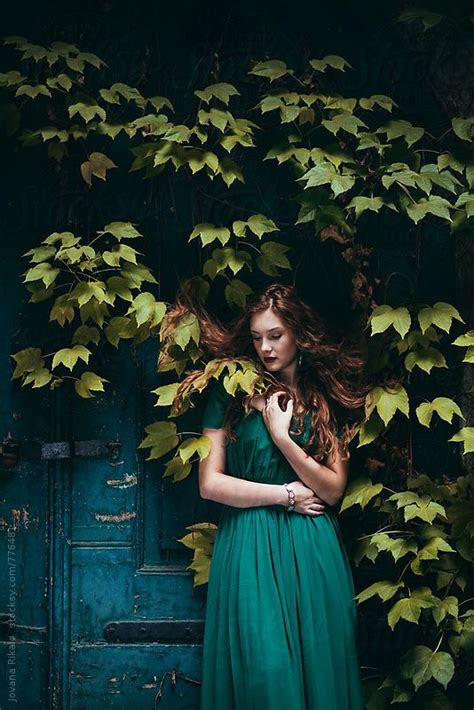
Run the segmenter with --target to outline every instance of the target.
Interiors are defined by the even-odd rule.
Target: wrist
[[[276,488],[277,490],[277,504],[281,505],[284,507],[288,507],[289,502],[288,499],[288,495],[286,487],[282,484],[277,484]]]

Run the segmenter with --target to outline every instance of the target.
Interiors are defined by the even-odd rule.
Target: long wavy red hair
[[[191,311],[198,319],[201,331],[199,347],[214,358],[230,358],[245,357],[253,359],[267,386],[264,394],[265,400],[277,390],[284,391],[283,406],[294,393],[265,369],[255,351],[250,331],[250,319],[254,314],[270,309],[289,327],[302,356],[298,374],[298,383],[302,398],[294,407],[294,421],[297,428],[290,430],[295,434],[303,433],[305,413],[310,413],[310,437],[302,447],[317,460],[322,460],[332,452],[338,442],[340,455],[346,458],[349,444],[364,413],[363,406],[370,386],[365,380],[365,357],[362,348],[344,338],[339,344],[332,339],[323,317],[299,296],[294,286],[273,283],[247,302],[246,308],[231,322],[225,325],[216,317],[211,315],[194,288],[192,281],[188,279],[180,284],[174,308],[167,314],[168,332],[187,311]],[[237,392],[230,404],[226,415],[225,428],[228,440],[235,441],[234,427],[237,421],[250,413],[252,393]],[[203,370],[191,372],[182,383],[183,388],[202,374]]]

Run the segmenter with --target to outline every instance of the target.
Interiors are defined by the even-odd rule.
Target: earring
[[[302,363],[302,351],[300,351],[298,361],[298,366],[301,367]]]

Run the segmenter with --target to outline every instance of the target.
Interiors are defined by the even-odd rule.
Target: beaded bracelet
[[[286,483],[282,484],[286,487],[287,491],[289,504],[286,509],[289,511],[293,511],[295,508],[295,503],[296,503],[294,491],[292,489],[288,488],[289,483]]]

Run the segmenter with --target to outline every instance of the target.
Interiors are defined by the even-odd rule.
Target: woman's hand
[[[327,505],[320,497],[315,494],[313,490],[304,485],[301,481],[297,480],[290,483],[289,486],[293,491],[295,495],[295,508],[293,512],[315,516],[323,514],[325,512]]]
[[[271,395],[266,402],[262,411],[264,422],[270,435],[275,442],[280,438],[289,435],[290,424],[293,414],[293,407],[294,403],[293,399],[289,399],[287,405],[286,410],[281,409],[279,402],[279,397],[287,393],[279,391]]]

